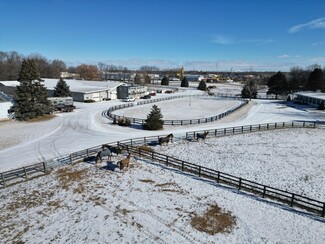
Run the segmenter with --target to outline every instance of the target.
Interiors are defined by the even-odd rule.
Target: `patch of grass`
[[[139,179],[140,182],[149,183],[156,183],[152,180],[148,179]]]
[[[36,118],[30,119],[27,121],[25,122],[31,123],[36,122],[40,122],[49,120],[55,118],[56,116],[52,114],[45,114],[47,115],[40,116]]]
[[[230,233],[235,225],[236,224],[236,220],[234,216],[232,216],[230,212],[228,212],[216,205],[212,206],[210,206],[207,210],[201,217],[196,214],[195,213],[191,220],[191,226],[199,231],[207,233],[211,235],[214,235],[218,233]]]
[[[71,168],[62,168],[57,171],[57,177],[60,183],[60,187],[63,189],[67,190],[71,187],[73,183],[78,182],[79,182],[83,179],[86,178],[87,170],[88,169],[76,170],[75,170]]]

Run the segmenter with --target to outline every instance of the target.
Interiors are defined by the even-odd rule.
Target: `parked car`
[[[147,95],[140,97],[140,99],[151,99],[151,96],[150,95]]]
[[[135,100],[135,98],[131,97],[127,97],[122,100],[125,102],[134,102]]]

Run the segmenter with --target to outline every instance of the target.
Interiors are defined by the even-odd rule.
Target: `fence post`
[[[201,166],[199,166],[199,174],[198,174],[200,178],[201,176]]]
[[[89,157],[89,149],[86,150],[87,157]]]
[[[44,171],[46,174],[47,170],[47,164],[44,160],[43,165]]]
[[[220,171],[218,171],[217,176],[217,181],[219,184],[220,180]]]
[[[321,216],[324,217],[325,217],[325,201],[323,204],[323,208]]]
[[[252,125],[250,125],[250,133],[252,130]]]
[[[293,206],[295,194],[293,192],[291,199],[290,207],[292,207]]]
[[[3,173],[1,173],[1,176],[4,187],[6,187],[6,183]]]
[[[242,126],[242,133],[244,133],[244,126]]]
[[[133,142],[131,138],[130,143],[131,141],[131,148],[133,146]]]
[[[146,141],[146,137],[144,137],[144,145],[147,145]]]
[[[28,177],[27,172],[25,166],[24,169],[25,178],[28,179]]]
[[[269,128],[269,123],[267,123],[267,131]]]
[[[277,128],[277,123],[275,123],[275,128]]]
[[[166,166],[168,166],[169,160],[169,156],[166,156]]]
[[[305,120],[303,123],[303,127],[305,127]]]
[[[184,161],[182,161],[182,171],[184,171]]]
[[[264,184],[263,189],[262,199],[263,197],[264,199],[266,192],[266,186]]]
[[[243,179],[239,178],[239,181],[238,190],[242,189],[241,188],[241,184],[242,180]]]
[[[316,128],[316,122],[313,122],[313,128]]]

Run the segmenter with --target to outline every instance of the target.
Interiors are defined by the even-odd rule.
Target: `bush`
[[[124,117],[120,117],[118,120],[118,122],[117,122],[119,126],[129,126],[131,123],[130,119]]]

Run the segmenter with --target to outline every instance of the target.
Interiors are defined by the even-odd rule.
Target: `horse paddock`
[[[136,106],[119,110],[114,111],[115,115],[142,119],[146,119],[147,115],[149,114],[151,109],[154,104],[158,106],[161,110],[162,115],[164,120],[182,120],[197,119],[214,116],[224,112],[239,105],[242,101],[230,99],[225,99],[214,97],[199,96],[201,97],[194,97],[180,98],[169,100],[159,102]]]

